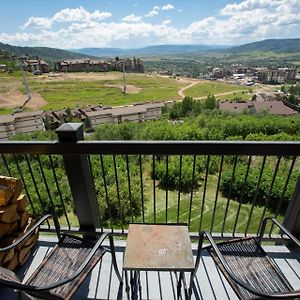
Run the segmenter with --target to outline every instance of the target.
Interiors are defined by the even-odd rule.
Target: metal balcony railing
[[[109,231],[122,235],[127,233],[128,222],[149,223],[188,223],[192,237],[201,230],[207,230],[222,238],[251,234],[258,231],[261,220],[266,216],[276,216],[294,233],[300,233],[298,217],[300,210],[299,160],[300,152],[300,142],[228,142],[212,141],[208,142],[186,141],[84,141],[82,129],[78,124],[65,124],[57,132],[59,141],[49,142],[0,142],[0,174],[21,178],[33,214],[38,215],[55,213],[66,231],[80,231],[84,232]],[[51,230],[51,223],[49,225],[45,230]]]

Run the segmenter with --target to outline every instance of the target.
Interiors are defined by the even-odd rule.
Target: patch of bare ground
[[[71,80],[78,79],[83,81],[100,80],[114,80],[119,79],[121,75],[119,74],[108,74],[102,73],[97,72],[93,73],[63,73],[61,77],[59,78],[62,78],[66,80]]]
[[[20,91],[12,90],[9,91],[5,93],[1,94],[0,95],[0,108],[11,108],[18,107],[23,105],[27,98],[27,95],[22,94]],[[27,103],[26,107],[32,108],[33,109],[37,109],[42,106],[46,104],[47,104],[47,102],[39,93],[35,92],[34,91],[31,95],[31,100]]]
[[[142,88],[137,87],[133,85],[128,85],[127,83],[126,88],[126,92],[130,94],[137,94],[141,92],[142,90]],[[121,84],[105,84],[105,86],[109,87],[120,88],[123,92],[123,85]]]
[[[94,72],[96,73],[64,73],[54,74],[50,73],[47,75],[41,75],[43,76],[36,77],[36,81],[46,82],[61,81],[75,80],[88,81],[100,81],[111,80],[115,80],[119,79],[121,75],[117,74],[109,74],[105,75],[105,73],[98,73]]]

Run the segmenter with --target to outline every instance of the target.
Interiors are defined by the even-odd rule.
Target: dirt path
[[[189,88],[199,83],[197,80],[195,83],[195,81],[189,84],[189,85],[182,88],[178,91],[178,95],[182,97],[183,99],[185,96],[184,91]]]
[[[143,89],[135,86],[133,85],[126,84],[126,93],[132,94],[136,94],[140,93]],[[104,86],[110,87],[119,88],[123,91],[123,85],[121,84],[105,84]]]
[[[233,91],[227,92],[216,94],[213,95],[216,97],[226,95],[228,95],[239,92],[248,92],[248,90],[237,90]],[[208,97],[206,96],[201,96],[203,97],[198,97],[192,99],[199,100],[205,99]]]
[[[9,91],[0,95],[0,107],[3,108],[13,108],[22,106],[27,98],[27,95],[22,94],[20,91],[12,90]],[[32,92],[31,95],[31,100],[27,103],[26,107],[29,107],[33,109],[36,109],[46,104],[47,104],[47,102],[40,94],[36,92]]]

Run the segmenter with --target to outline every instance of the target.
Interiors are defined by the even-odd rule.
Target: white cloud
[[[148,12],[149,13],[144,16],[146,17],[153,17],[159,14],[160,7],[158,6],[154,6],[152,10]]]
[[[252,10],[258,9],[262,9],[266,8],[268,9],[273,6],[277,6],[284,1],[281,0],[246,0],[242,2],[238,4],[238,3],[229,4],[224,7],[221,11],[221,15],[234,15],[235,13]]]
[[[175,7],[173,5],[169,4],[165,5],[162,7],[162,10],[173,10]]]
[[[25,29],[31,27],[51,28],[54,22],[64,23],[67,22],[86,22],[95,21],[99,22],[111,17],[113,15],[109,12],[102,12],[98,10],[91,13],[87,11],[82,7],[73,9],[67,8],[62,10],[58,12],[51,18],[32,17],[20,28]]]
[[[47,18],[37,17],[30,17],[26,23],[22,26],[21,25],[21,29],[26,29],[28,27],[35,27],[46,28],[50,28],[52,26],[52,22],[51,20]]]
[[[238,4],[231,4],[224,7],[220,14],[223,17],[211,17],[192,23],[183,31],[186,36],[190,36],[194,41],[203,39],[208,42],[221,43],[237,43],[239,44],[269,38],[282,38],[295,37],[299,36],[300,24],[300,8],[295,9],[296,7],[292,2],[295,0],[283,0],[279,1],[269,0],[246,0]],[[277,8],[285,4],[285,13]],[[291,11],[287,8],[293,8]]]
[[[162,25],[169,25],[171,22],[171,20],[169,19],[165,20],[162,22]]]
[[[152,11],[148,11],[150,12],[144,16],[146,17],[155,17],[153,16],[158,15],[158,11],[154,10],[150,10]]]
[[[131,22],[133,23],[140,22],[142,18],[141,16],[135,16],[134,14],[130,14],[132,15],[129,15],[123,18],[122,20],[126,22]]]
[[[57,13],[53,16],[52,20],[58,22],[73,22],[78,21],[76,22],[92,20],[97,21],[101,21],[110,17],[111,17],[111,13],[109,12],[101,12],[97,10],[91,13],[87,11],[82,7],[78,7],[80,8],[70,9],[71,8],[64,9]]]
[[[226,5],[219,15],[198,20],[183,28],[176,28],[171,20],[167,19],[155,25],[145,21],[140,17],[133,14],[124,17],[122,21],[114,22],[108,19],[112,13],[98,11],[90,12],[80,7],[76,9],[65,9],[58,12],[49,18],[39,17],[30,17],[23,27],[23,31],[11,35],[4,33],[0,33],[0,42],[18,45],[44,46],[66,48],[95,47],[139,47],[154,44],[180,43],[184,44],[189,43],[195,44],[199,43],[214,44],[239,44],[267,38],[284,38],[298,37],[300,30],[300,0],[294,0],[245,0],[237,4]],[[149,12],[151,16],[158,15],[162,8],[156,6]]]

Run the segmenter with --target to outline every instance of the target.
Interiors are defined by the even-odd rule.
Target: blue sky
[[[136,48],[150,45],[165,44],[203,44],[232,45],[270,38],[288,38],[299,37],[300,29],[300,0],[294,0],[189,0],[185,1],[157,0],[113,0],[109,1],[99,0],[45,0],[41,1],[33,0],[21,1],[11,0],[1,2],[0,19],[0,42],[24,46],[45,46],[61,48],[104,47]]]

